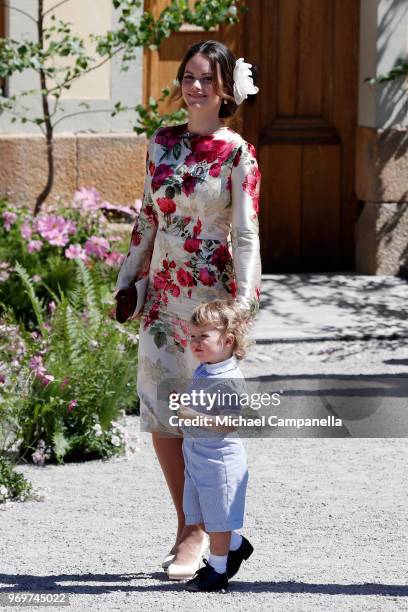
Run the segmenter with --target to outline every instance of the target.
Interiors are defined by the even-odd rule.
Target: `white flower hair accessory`
[[[249,94],[258,94],[259,88],[253,84],[253,80],[250,69],[253,65],[245,62],[243,58],[238,58],[236,62],[233,73],[234,87],[233,86],[234,94],[234,98],[237,105],[239,105],[246,99]]]

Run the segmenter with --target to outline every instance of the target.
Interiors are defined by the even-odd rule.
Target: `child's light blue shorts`
[[[185,479],[183,499],[183,507],[186,525],[204,523],[207,532],[215,532],[230,531],[241,528],[243,524],[248,473],[245,450],[239,438],[201,438],[185,437],[183,441],[183,451],[185,463]]]

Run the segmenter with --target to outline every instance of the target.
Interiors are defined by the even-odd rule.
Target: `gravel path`
[[[70,593],[71,609],[96,611],[131,610],[207,610],[209,604],[216,610],[333,611],[371,611],[406,610],[408,596],[406,554],[408,549],[407,498],[406,491],[408,448],[404,439],[246,439],[250,476],[245,533],[255,545],[255,553],[231,583],[230,592],[223,594],[193,594],[184,592],[181,583],[168,582],[158,563],[172,543],[171,536],[175,528],[174,514],[148,434],[139,434],[138,449],[129,461],[124,458],[41,468],[26,466],[20,468],[45,494],[45,501],[7,504],[0,513],[1,558],[0,591],[54,591]],[[137,416],[129,421],[137,429]]]
[[[256,550],[232,582],[226,594],[194,594],[184,591],[181,583],[168,581],[159,564],[171,545],[176,523],[173,510],[148,434],[138,434],[138,417],[127,417],[136,452],[129,458],[45,467],[25,466],[18,468],[45,494],[42,502],[13,503],[0,506],[0,592],[41,590],[69,593],[73,611],[132,611],[204,610],[259,610],[294,612],[383,612],[408,609],[407,552],[408,548],[407,489],[408,447],[404,438],[302,438],[242,439],[247,449],[250,474],[245,531]],[[408,351],[401,339],[372,338],[343,341],[337,337],[315,342],[305,332],[302,340],[295,341],[289,333],[283,340],[260,344],[242,365],[246,376],[337,375],[407,375]]]

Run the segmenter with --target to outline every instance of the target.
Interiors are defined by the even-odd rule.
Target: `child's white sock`
[[[216,572],[222,574],[226,572],[227,559],[227,555],[215,555],[211,553],[210,553],[208,561],[209,565],[213,567]]]
[[[235,531],[232,531],[231,535],[231,539],[230,543],[229,550],[233,551],[237,550],[240,546],[242,542],[242,536]]]

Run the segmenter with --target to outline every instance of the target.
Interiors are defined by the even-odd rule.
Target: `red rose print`
[[[250,143],[247,143],[248,152],[249,152],[252,157],[256,158],[256,150],[254,146]]]
[[[176,205],[174,201],[168,198],[159,198],[158,197],[157,202],[161,211],[165,214],[167,214],[174,213],[176,209]]]
[[[180,289],[176,284],[172,284],[171,291],[171,292],[174,297],[179,297],[180,293]]]
[[[214,274],[209,271],[208,268],[201,268],[199,274],[199,278],[202,283],[202,284],[210,286],[214,285],[216,281]]]
[[[233,162],[233,166],[235,167],[239,164],[241,156],[241,149],[238,149],[238,150],[234,158]]]
[[[193,253],[197,252],[200,248],[201,243],[200,239],[194,238],[186,239],[186,240],[184,244],[184,249],[188,252]]]
[[[229,286],[230,291],[233,297],[235,298],[237,294],[237,285],[235,281],[231,281],[230,285]]]
[[[131,237],[131,241],[132,245],[137,246],[140,244],[142,237],[142,235],[138,228],[138,224],[137,221],[132,231]]]
[[[188,167],[196,163],[196,161],[195,157],[193,153],[190,153],[186,158],[184,162]]]
[[[233,144],[226,141],[214,139],[213,137],[207,138],[193,139],[192,144],[192,148],[197,162],[205,161],[208,163],[212,163],[217,160],[219,163],[223,163],[230,155],[233,149]]]
[[[150,161],[149,164],[149,174],[152,176],[153,175],[155,170],[155,166],[154,162]]]
[[[159,130],[155,138],[155,142],[164,146],[171,149],[176,145],[174,144],[180,143],[182,129],[176,129],[180,126],[172,126],[174,127],[163,128]]]
[[[170,165],[165,164],[161,164],[156,167],[154,175],[152,178],[152,187],[153,193],[159,189],[166,179],[173,175],[173,170]]]
[[[215,163],[210,167],[209,174],[214,177],[218,177],[220,173],[222,165]]]
[[[166,279],[159,273],[155,275],[153,285],[156,290],[158,290],[163,289],[166,285]]]
[[[145,215],[151,224],[155,225],[156,226],[158,225],[158,221],[156,212],[151,205],[146,205],[144,209]]]
[[[194,286],[194,280],[192,276],[188,271],[184,270],[181,267],[177,272],[177,279],[181,286],[189,287]]]
[[[259,196],[257,195],[253,197],[252,203],[255,213],[253,218],[256,218],[259,214]]]
[[[188,173],[186,173],[183,177],[182,192],[187,196],[189,196],[194,192],[196,184],[197,184],[198,178],[193,176]]]
[[[194,224],[193,231],[194,236],[200,235],[202,227],[201,219],[200,221],[199,217],[195,226]]]
[[[220,245],[213,253],[211,259],[211,263],[215,265],[220,272],[224,270],[227,263],[231,258],[228,248],[224,245]]]
[[[258,182],[258,178],[255,174],[250,174],[245,177],[245,178],[244,182],[242,184],[243,190],[248,193],[251,197],[254,197],[256,193],[256,190]]]

